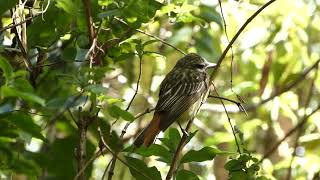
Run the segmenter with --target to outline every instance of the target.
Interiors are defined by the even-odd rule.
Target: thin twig
[[[231,40],[230,42],[221,55],[218,60],[217,65],[213,72],[211,73],[210,78],[211,82],[214,79],[217,72],[219,68],[227,53],[230,49],[234,43],[243,31],[252,20],[267,7],[271,4],[277,0],[270,0],[256,11],[253,15],[249,17],[246,21],[240,28],[235,35]]]
[[[214,80],[215,75],[217,72],[228,51],[244,29],[260,12],[276,0],[271,0],[268,2],[259,9],[245,22],[232,39],[226,48],[223,52],[219,59],[217,63],[217,67],[214,70],[210,76],[210,83],[212,83],[213,78]],[[186,134],[183,134],[183,135],[176,150],[172,161],[170,167],[169,171],[166,177],[166,180],[172,179],[171,178],[175,170],[182,150],[185,145],[187,137]],[[185,130],[186,130],[187,133],[189,129],[190,128],[193,121],[193,117],[192,119],[190,119]]]
[[[71,102],[64,106],[62,110],[61,110],[49,120],[47,124],[44,128],[46,128],[51,125],[55,123],[58,118],[69,108],[81,97],[84,91],[85,90],[81,90],[77,96],[75,96]]]
[[[289,166],[287,172],[286,180],[291,180],[292,172],[292,165],[296,155],[296,150],[299,144],[299,139],[301,135],[302,135],[304,130],[303,131],[304,125],[302,125],[299,129],[298,131],[295,139],[293,151]],[[306,110],[309,105],[311,101],[312,95],[313,90],[315,81],[317,79],[318,75],[318,65],[315,72],[315,74],[311,83],[309,89],[306,100],[305,101],[304,108],[305,106],[304,117],[305,119],[306,114]]]
[[[139,29],[134,29],[138,32],[144,34],[157,40],[170,47],[174,49],[184,55],[186,55],[186,53],[181,50],[173,45],[172,45],[164,40],[154,35],[148,33]]]
[[[186,53],[181,50],[173,45],[172,45],[164,40],[154,35],[148,33],[142,30],[138,29],[133,29],[136,31],[143,34],[153,38],[172,48],[184,55],[186,55]],[[124,21],[116,17],[115,18],[115,19],[122,23],[130,28],[130,26]]]
[[[75,180],[79,177],[80,173],[81,173],[95,160],[99,157],[107,152],[106,148],[101,150],[97,151],[85,164],[83,168],[79,171],[77,173],[75,177],[74,176],[74,180]],[[154,111],[154,108],[149,109],[149,108],[144,111],[135,115],[135,119],[137,119],[145,115],[146,114],[151,112]],[[99,129],[99,124],[98,126],[98,131],[102,131],[100,130]],[[97,122],[99,122],[98,120]]]
[[[4,31],[8,29],[10,29],[21,25],[35,18],[40,15],[42,14],[36,14],[34,15],[33,15],[29,17],[28,17],[24,20],[18,23],[14,23],[14,22],[9,25],[4,27],[1,29],[0,30],[0,34]]]
[[[130,108],[138,92],[142,73],[142,57],[139,56],[139,72],[137,81],[136,86],[135,92],[128,105],[126,109],[124,110],[128,111]],[[108,180],[111,180],[113,176],[114,172],[113,172],[115,167],[116,161],[116,157],[114,156],[111,161],[112,161],[108,174]],[[121,133],[120,138],[122,140],[125,134],[127,129],[131,123],[132,122],[128,122],[123,129]],[[115,152],[116,156],[118,153],[119,152]]]
[[[241,150],[237,139],[236,132],[233,125],[232,124],[231,119],[227,110],[223,101],[222,100],[221,98],[220,101],[223,106],[228,119],[229,124],[232,130],[233,135],[236,143],[238,153],[241,154]],[[213,82],[212,84],[214,88],[215,93],[219,96],[220,96],[218,92],[216,87],[215,86]]]
[[[155,108],[150,108],[152,109],[147,108],[146,110],[142,112],[137,114],[136,116],[135,114],[135,119],[137,119],[145,115],[146,114],[147,114],[155,110]]]
[[[240,111],[246,112],[245,113],[247,116],[246,110],[241,103],[241,102],[236,101],[231,99],[219,96],[211,95],[209,95],[208,98],[214,98],[227,101],[231,102],[237,105]]]
[[[234,57],[234,53],[232,45],[231,44],[230,51],[231,49],[231,54],[230,71],[230,85],[231,91],[237,95],[237,97],[239,96],[233,89],[233,65]],[[222,17],[224,28],[224,30],[228,43],[230,43],[229,37],[227,31],[227,26],[223,11],[221,0],[218,0],[220,11]]]
[[[220,96],[212,95],[208,95],[208,98],[214,98],[223,100],[231,102],[237,105],[242,104],[240,102],[227,98]]]
[[[108,145],[107,144],[103,136],[103,134],[100,127],[99,128],[99,123],[98,126],[98,132],[99,130],[100,139],[105,149],[109,152],[117,159],[125,165],[131,169],[135,170],[138,173],[148,179],[152,180],[152,177],[150,177],[143,172],[137,169],[136,167],[132,166],[118,156],[118,153],[112,151]]]
[[[27,51],[24,46],[22,42],[21,41],[20,36],[16,28],[16,25],[13,29],[13,31],[15,35],[16,39],[22,54],[24,62],[28,71],[31,72],[32,72],[33,68],[30,60],[28,57],[28,55]],[[15,25],[15,23],[14,13],[11,9],[10,11],[12,16],[12,20]],[[23,24],[24,23],[20,24],[23,25]]]
[[[186,139],[187,141],[188,135],[185,133],[183,133],[183,136],[182,136],[175,152],[172,160],[170,166],[169,170],[166,177],[166,180],[170,180],[175,172],[177,168],[178,162],[180,158],[182,150],[186,144]],[[185,132],[189,132],[190,129],[194,119],[194,117],[191,117],[185,129]],[[197,114],[200,109],[200,108],[203,103],[202,101],[201,103],[195,114]]]

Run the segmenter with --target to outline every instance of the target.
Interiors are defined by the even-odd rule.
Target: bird
[[[216,63],[211,63],[196,53],[190,53],[179,59],[173,68],[165,77],[160,85],[159,98],[154,113],[153,117],[149,124],[142,130],[133,143],[136,148],[142,146],[149,147],[154,141],[156,137],[161,131],[165,131],[169,126],[175,122],[177,122],[183,133],[187,133],[181,128],[180,122],[189,120],[195,116],[202,102],[207,98],[209,91],[209,76],[207,73],[208,69],[216,67]]]

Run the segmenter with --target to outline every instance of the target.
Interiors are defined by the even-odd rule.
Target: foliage
[[[243,23],[267,1],[256,0],[244,1],[222,1],[222,17],[218,1],[182,0],[165,1],[157,0],[55,0],[25,1],[25,5],[15,0],[0,0],[0,179],[72,179],[77,175],[86,179],[101,179],[107,167],[106,175],[115,179],[164,179],[173,160],[183,136],[176,124],[158,136],[156,142],[148,148],[142,147],[135,149],[131,145],[138,132],[152,117],[152,109],[156,104],[160,82],[182,55],[179,49],[186,53],[195,52],[214,63]],[[320,168],[319,124],[320,80],[318,75],[319,47],[319,1],[278,0],[258,15],[240,35],[219,68],[214,83],[221,96],[235,100],[236,104],[224,100],[233,127],[229,123],[219,99],[209,98],[203,106],[190,131],[174,172],[174,179],[239,179],[318,179]],[[108,165],[115,153],[118,157],[114,166]],[[79,173],[85,162],[89,162],[83,174]],[[239,108],[240,103],[247,111],[247,116]],[[29,62],[31,69],[25,67]],[[17,24],[25,19],[26,23]]]

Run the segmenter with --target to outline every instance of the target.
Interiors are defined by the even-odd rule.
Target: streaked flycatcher
[[[191,119],[189,118],[194,118],[200,106],[202,101],[204,101],[208,94],[209,88],[209,77],[206,71],[208,68],[212,68],[216,66],[216,64],[207,62],[204,58],[194,53],[192,53],[185,56],[179,60],[171,71],[165,77],[160,86],[159,99],[156,106],[153,118],[147,127],[143,129],[143,130],[136,139],[134,143],[135,147],[140,147],[142,145],[147,147],[151,145],[160,131],[165,131],[172,123]]]

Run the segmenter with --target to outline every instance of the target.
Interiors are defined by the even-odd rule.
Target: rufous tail
[[[138,136],[134,142],[135,147],[139,147],[142,145],[146,147],[149,147],[154,141],[156,137],[160,132],[160,115],[159,113],[155,113],[152,120],[147,127],[142,130],[142,131]]]

